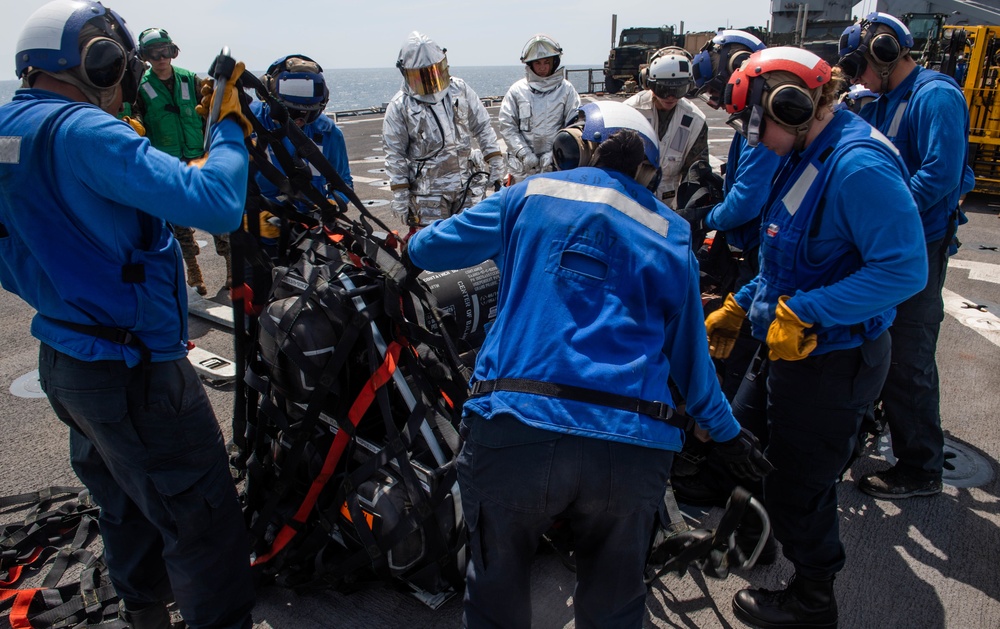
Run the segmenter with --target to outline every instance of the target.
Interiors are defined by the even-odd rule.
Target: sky
[[[165,28],[182,51],[175,64],[203,74],[223,46],[229,46],[234,56],[252,70],[264,70],[277,58],[297,52],[311,57],[325,68],[350,68],[393,67],[401,44],[412,30],[420,30],[446,48],[451,66],[518,65],[522,46],[539,31],[555,38],[564,49],[563,64],[601,66],[610,49],[612,12],[617,13],[618,30],[630,26],[679,25],[683,19],[685,31],[704,31],[724,27],[764,26],[769,19],[770,0],[710,0],[706,2],[639,0],[546,0],[542,2],[517,0],[356,0],[352,2],[321,0],[105,0],[104,4],[123,17],[135,37],[147,27]],[[15,79],[13,58],[20,29],[27,17],[47,0],[0,0],[4,7],[4,18],[0,23],[0,59],[9,60],[0,69],[0,79]]]

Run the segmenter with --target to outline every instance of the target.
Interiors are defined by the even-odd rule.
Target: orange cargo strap
[[[265,563],[273,558],[293,539],[297,532],[297,526],[305,523],[321,492],[331,477],[347,444],[351,438],[345,430],[339,429],[325,458],[321,471],[313,481],[305,498],[292,519],[293,524],[285,524],[275,538],[269,551],[252,562],[253,566]],[[375,398],[377,391],[389,381],[396,369],[403,345],[394,340],[387,348],[385,359],[381,365],[372,375],[359,394],[348,413],[348,419],[355,428]]]
[[[12,629],[31,629],[32,626],[28,618],[28,614],[31,603],[37,592],[42,591],[41,588],[16,590],[16,597],[13,603],[9,618],[10,625]]]

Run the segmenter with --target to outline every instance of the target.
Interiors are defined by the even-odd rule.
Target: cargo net
[[[474,354],[483,336],[482,326],[494,316],[498,273],[493,263],[445,274],[425,274],[420,282],[401,265],[397,237],[367,210],[294,123],[278,120],[285,110],[248,74],[243,83],[276,111],[277,132],[254,122],[257,140],[249,146],[253,162],[247,208],[248,232],[234,233],[234,304],[238,377],[234,418],[234,464],[247,476],[242,496],[252,543],[252,563],[262,580],[299,589],[335,588],[348,590],[374,580],[400,581],[429,606],[437,607],[463,586],[466,558],[466,530],[454,465],[462,444],[457,428]],[[277,251],[263,252],[256,227],[259,213],[265,210],[279,218],[282,231]],[[275,183],[285,198],[280,202],[260,197],[253,182],[255,169]],[[326,177],[330,190],[319,191],[311,184],[310,164]],[[350,200],[361,216],[351,219],[341,196]],[[267,161],[268,149],[278,158],[280,172]],[[296,148],[291,154],[282,146],[285,139]]]

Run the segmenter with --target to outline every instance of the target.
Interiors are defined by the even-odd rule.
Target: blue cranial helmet
[[[880,80],[882,93],[888,90],[889,76],[900,60],[914,44],[912,35],[906,26],[898,19],[886,13],[873,12],[860,22],[849,27],[842,33],[839,44],[839,60],[838,65],[846,76],[852,81],[860,80],[870,61]],[[880,31],[879,26],[888,27],[889,31]]]
[[[18,38],[15,59],[17,76],[23,78],[34,70],[42,70],[57,73],[79,68],[79,76],[86,83],[98,89],[107,89],[121,83],[124,101],[134,101],[145,66],[137,57],[135,41],[121,17],[98,2],[90,0],[55,0],[36,10],[25,23]],[[87,25],[96,28],[95,34],[81,42],[81,33]]]
[[[655,189],[659,181],[659,147],[656,134],[647,119],[635,109],[623,103],[612,101],[600,101],[585,104],[578,109],[578,116],[575,124],[559,131],[553,141],[553,164],[557,170],[569,170],[577,167],[593,165],[598,146],[617,132],[625,129],[635,131],[642,140],[645,161],[634,177],[642,185]]]
[[[707,43],[692,61],[692,77],[700,95],[711,106],[718,109],[721,105],[721,98],[729,79],[733,72],[741,66],[752,53],[766,48],[765,44],[753,34],[740,30],[724,30]]]
[[[890,27],[894,33],[899,47],[909,49],[913,47],[914,43],[912,35],[907,27],[901,20],[887,13],[873,12],[858,23],[846,28],[841,37],[839,45],[839,55],[843,57],[858,50],[862,45],[868,47],[875,34],[878,25],[884,25]]]
[[[280,58],[271,64],[262,80],[270,93],[291,112],[294,118],[304,117],[307,122],[312,122],[324,111],[329,99],[329,90],[319,64],[305,55],[295,54]]]

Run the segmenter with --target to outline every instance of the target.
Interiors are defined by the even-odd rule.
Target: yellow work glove
[[[815,334],[805,334],[806,328],[811,328],[813,324],[804,322],[785,304],[789,296],[781,296],[778,300],[774,319],[769,328],[766,341],[769,349],[769,360],[781,360],[794,361],[804,359],[817,347],[817,338]]]
[[[722,307],[708,315],[705,320],[705,324],[708,337],[710,355],[714,358],[724,359],[728,357],[734,346],[746,314],[742,307],[736,301],[731,293],[726,298]]]
[[[231,115],[240,125],[243,129],[245,137],[251,136],[253,129],[251,122],[244,116],[239,96],[240,88],[236,85],[245,70],[244,62],[238,62],[230,79],[226,81],[225,89],[221,95],[221,105],[219,115],[219,121]],[[212,110],[212,101],[214,93],[214,83],[206,79],[202,81],[201,90],[202,97],[200,103],[196,108],[198,114],[207,118]]]
[[[125,116],[120,119],[128,124],[135,130],[138,135],[143,137],[146,135],[146,131],[144,125],[139,119],[127,116]]]
[[[280,235],[280,228],[267,220],[274,217],[272,213],[265,211],[261,211],[259,214],[259,225],[260,235],[262,238],[277,239]],[[243,227],[245,231],[249,232],[249,229],[246,215],[244,215],[243,222]]]

